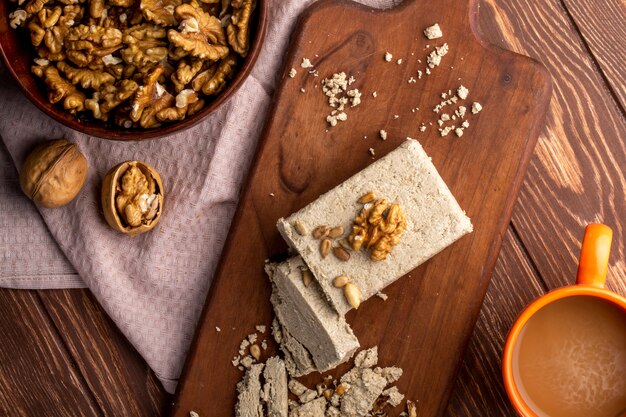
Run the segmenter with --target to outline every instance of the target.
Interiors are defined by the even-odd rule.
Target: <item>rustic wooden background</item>
[[[584,224],[594,221],[604,222],[614,228],[614,245],[609,272],[609,288],[626,295],[626,257],[624,245],[626,214],[626,43],[626,3],[622,0],[481,0],[479,18],[484,40],[535,58],[544,63],[553,76],[553,96],[545,126],[530,164],[475,331],[465,356],[458,380],[447,410],[447,416],[514,416],[500,381],[500,356],[507,330],[520,310],[531,300],[550,289],[573,281]],[[164,416],[171,398],[164,393],[156,378],[86,290],[30,291],[0,290],[0,416]]]

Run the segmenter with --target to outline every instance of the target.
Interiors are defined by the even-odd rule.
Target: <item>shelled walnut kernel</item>
[[[250,44],[250,26],[255,0],[220,1],[206,0],[31,0],[21,9],[22,0],[10,15],[10,23],[13,28],[30,32],[30,41],[36,53],[31,70],[47,87],[49,101],[60,105],[68,112],[82,118],[86,117],[126,128],[154,128],[166,123],[181,120],[198,112],[205,104],[205,97],[219,94],[233,76],[242,59],[247,56]],[[138,113],[137,108],[141,100],[148,101]],[[194,93],[180,96],[180,92],[188,90]]]
[[[370,192],[361,197],[358,201],[368,201],[355,217],[351,233],[347,240],[356,252],[362,249],[371,250],[370,259],[374,261],[379,261],[384,260],[391,251],[393,247],[399,243],[402,235],[406,227],[406,217],[404,211],[398,203],[390,204],[386,198],[382,198],[374,199],[374,194]]]

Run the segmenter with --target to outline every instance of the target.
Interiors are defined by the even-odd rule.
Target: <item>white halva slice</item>
[[[275,340],[280,346],[280,350],[283,352],[285,365],[288,372],[291,377],[299,377],[310,373],[316,371],[316,369],[310,354],[307,349],[290,334],[279,322],[275,317],[272,326],[272,333]],[[276,294],[272,294],[272,305],[278,300]]]
[[[279,321],[310,353],[317,369],[321,372],[331,369],[348,360],[358,348],[359,344],[351,329],[343,317],[339,315],[329,304],[316,281],[311,282],[309,286],[305,286],[302,277],[302,269],[306,267],[300,257],[295,257],[279,264],[269,264],[266,269],[273,286],[273,294],[271,299],[275,313]]]
[[[361,301],[365,301],[445,248],[472,230],[471,222],[459,205],[420,144],[415,140],[409,139],[398,148],[323,195],[307,206],[285,219],[279,219],[277,226],[287,243],[299,253],[312,272],[326,296],[338,312],[343,315],[352,308],[345,299],[342,288],[335,288],[331,281],[340,274],[348,275],[361,291]],[[319,249],[320,242],[311,236],[302,236],[295,231],[293,224],[296,220],[312,229],[320,225],[343,226],[349,234],[355,216],[363,206],[357,203],[358,198],[371,191],[378,197],[386,197],[391,202],[399,203],[406,213],[407,227],[401,239],[384,261],[373,262],[366,251],[352,252],[349,260],[345,262],[330,256],[323,258]]]

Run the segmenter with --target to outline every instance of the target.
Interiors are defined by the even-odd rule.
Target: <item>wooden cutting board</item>
[[[530,155],[533,150],[551,92],[550,78],[543,66],[526,57],[483,44],[475,36],[476,5],[462,0],[406,1],[394,10],[375,10],[344,0],[321,0],[305,12],[295,30],[262,139],[245,188],[184,369],[173,408],[175,417],[187,417],[192,409],[202,416],[233,416],[237,384],[243,373],[231,365],[241,340],[259,324],[270,325],[273,315],[270,303],[270,285],[263,271],[265,259],[285,253],[287,247],[275,228],[276,219],[296,211],[398,146],[407,137],[418,138],[461,206],[472,220],[475,230],[385,290],[388,301],[374,297],[346,316],[363,347],[379,346],[380,365],[399,365],[405,371],[397,386],[410,399],[418,402],[418,416],[440,416],[445,408],[466,343],[471,335]],[[475,100],[483,106],[482,113],[465,116],[470,124],[460,139],[453,134],[441,138],[432,108],[442,101],[441,92],[455,91],[461,84],[468,88],[467,110]],[[348,119],[331,128],[324,119],[330,110],[320,84],[322,79],[342,70],[357,79],[351,87],[363,92],[361,105],[347,110]],[[425,71],[427,54],[446,41],[450,50],[430,75],[418,79],[417,70]],[[445,34],[439,40],[427,40],[421,31],[437,21]],[[300,67],[303,56],[314,62],[317,77]],[[321,381],[317,373],[302,380],[311,384]],[[381,128],[389,132],[386,142],[379,138]],[[387,51],[393,54],[392,62],[385,62],[384,55]],[[287,76],[292,67],[298,69],[295,79]],[[344,364],[333,375],[341,375],[348,367]],[[452,112],[456,105],[444,107],[443,112]],[[422,122],[428,127],[424,133],[418,129]]]

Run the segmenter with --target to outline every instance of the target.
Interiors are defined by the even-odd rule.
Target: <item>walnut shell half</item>
[[[126,161],[112,168],[106,175],[103,180],[101,195],[103,210],[106,221],[114,229],[132,237],[150,230],[156,226],[161,216],[163,207],[164,191],[160,176],[152,166],[139,161]]]
[[[36,147],[27,157],[20,172],[20,184],[24,193],[38,205],[49,208],[55,208],[68,204],[79,192],[84,184],[87,174],[87,161],[76,145],[64,139],[59,139],[43,143]]]

